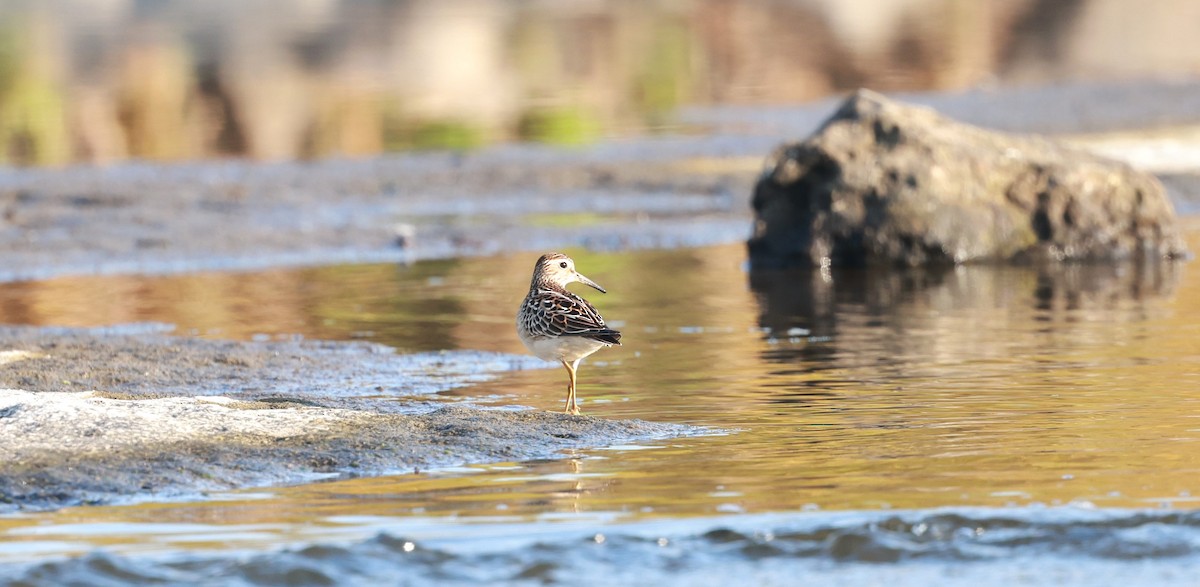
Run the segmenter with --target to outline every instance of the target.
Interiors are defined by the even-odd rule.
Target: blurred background
[[[1200,2],[1189,0],[642,0],[559,2],[539,0],[3,0],[0,4],[0,164],[25,166],[115,162],[132,158],[163,161],[234,157],[268,160],[353,156],[422,148],[464,149],[511,140],[571,145],[649,133],[693,132],[672,116],[681,106],[795,104],[863,86],[886,91],[956,90],[1057,82],[1189,77],[1200,73]]]

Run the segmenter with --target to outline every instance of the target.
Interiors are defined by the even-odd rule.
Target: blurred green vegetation
[[[668,6],[652,3],[578,15],[550,10],[518,10],[522,16],[511,30],[479,13],[481,39],[497,33],[499,60],[481,53],[454,57],[454,66],[495,82],[495,92],[473,97],[457,86],[470,77],[432,75],[429,81],[389,83],[387,71],[348,72],[340,66],[314,67],[288,62],[288,51],[252,55],[218,52],[214,61],[176,25],[165,22],[151,34],[116,35],[119,41],[100,44],[82,67],[63,56],[78,49],[67,35],[73,30],[50,9],[0,10],[6,21],[0,25],[0,164],[43,165],[79,161],[118,161],[129,157],[162,161],[234,155],[265,159],[368,155],[380,152],[431,149],[469,150],[500,141],[515,139],[564,146],[587,145],[611,134],[663,124],[672,110],[693,96],[695,45],[688,19]],[[100,28],[129,26],[119,20]],[[263,38],[267,47],[282,40]],[[446,25],[435,17],[428,26]]]
[[[12,23],[0,29],[0,163],[10,164],[45,165],[65,162],[69,155],[67,132],[64,111],[64,96],[52,79],[37,67],[36,56],[30,54],[31,45],[20,23]]]
[[[914,5],[861,33],[869,40],[861,48],[830,26],[820,3],[757,0],[743,3],[683,3],[671,1],[571,3],[393,1],[389,2],[332,2],[308,16],[216,3],[176,3],[189,9],[148,10],[138,2],[100,2],[104,10],[92,10],[95,0],[0,2],[0,164],[44,165],[72,161],[103,162],[135,158],[167,160],[238,156],[260,159],[313,158],[421,149],[470,149],[512,139],[578,146],[613,136],[679,129],[672,115],[681,105],[713,103],[799,103],[863,84],[881,90],[962,89],[997,75],[995,39],[1021,39],[1007,29],[1023,11],[996,0],[948,13],[940,4]]]
[[[411,131],[400,144],[404,149],[434,149],[467,150],[482,146],[485,142],[485,131],[477,124],[455,120],[428,120],[415,123]]]
[[[691,96],[691,89],[694,82],[691,68],[692,48],[689,33],[683,24],[674,20],[665,20],[657,24],[647,52],[639,70],[635,75],[636,98],[643,113],[651,124],[662,124],[671,111],[688,101]]]
[[[603,126],[598,116],[586,112],[581,108],[562,108],[532,110],[524,114],[519,121],[517,134],[523,140],[560,145],[582,145],[596,141],[602,136]]]

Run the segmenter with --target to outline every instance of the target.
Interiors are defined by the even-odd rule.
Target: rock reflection
[[[813,339],[823,339],[837,335],[839,314],[852,307],[855,315],[864,314],[883,321],[887,315],[898,313],[905,303],[923,295],[939,297],[941,305],[947,301],[945,294],[949,293],[949,301],[962,297],[951,293],[972,281],[971,276],[947,290],[947,275],[953,271],[938,268],[896,271],[824,268],[788,270],[752,270],[749,283],[756,296],[760,310],[759,325],[771,333],[782,333],[795,328],[808,329]]]
[[[1136,264],[1023,267],[980,266],[902,270],[840,269],[753,270],[749,277],[759,308],[758,322],[771,346],[762,357],[773,362],[814,361],[813,369],[859,365],[862,357],[873,354],[885,364],[898,365],[918,358],[963,359],[982,356],[1003,356],[1028,337],[1051,333],[1057,335],[1041,344],[1094,343],[1088,323],[1135,324],[1163,311],[1155,302],[1173,296],[1186,269],[1182,263],[1165,262]],[[806,332],[800,341],[788,333]]]
[[[1037,271],[1037,286],[1033,293],[1035,308],[1046,312],[1048,320],[1062,316],[1062,311],[1079,310],[1085,311],[1110,309],[1111,305],[1126,301],[1141,302],[1172,295],[1178,286],[1185,265],[1178,263],[1162,262],[1115,265],[1098,265],[1068,266]]]

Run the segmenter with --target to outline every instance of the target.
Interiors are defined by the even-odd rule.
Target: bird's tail
[[[611,329],[606,329],[588,333],[588,338],[592,339],[612,345],[621,346],[620,340],[621,334],[619,331]]]

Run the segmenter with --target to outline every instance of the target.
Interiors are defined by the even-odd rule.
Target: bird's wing
[[[536,318],[529,321],[526,327],[532,334],[544,336],[581,336],[612,344],[619,344],[620,333],[608,327],[602,317],[590,303],[575,294],[548,290],[542,290],[527,302],[530,306],[528,314]]]

